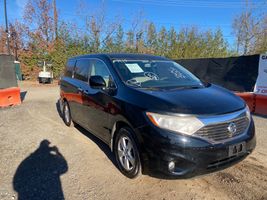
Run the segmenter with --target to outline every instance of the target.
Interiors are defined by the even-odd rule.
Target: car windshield
[[[173,61],[169,61],[155,60],[154,61],[148,60],[113,60],[113,63],[121,78],[126,84],[133,87],[148,88],[156,88],[179,87],[185,88],[189,87],[203,87],[203,86],[200,80],[180,65]]]

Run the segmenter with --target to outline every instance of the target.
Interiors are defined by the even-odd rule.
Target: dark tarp
[[[253,91],[256,80],[258,75],[258,71],[259,55],[254,55],[250,56],[246,56],[223,58],[214,58],[192,59],[186,59],[174,60],[183,66],[190,71],[199,78],[204,81],[216,84],[226,88],[233,91],[237,91],[244,92]]]
[[[16,87],[18,86],[17,83],[15,68],[14,60],[14,56],[4,55],[0,55],[0,89],[12,87]]]
[[[20,63],[15,61],[14,65],[15,63],[15,69],[17,80],[21,80],[20,81],[23,79],[21,70]]]

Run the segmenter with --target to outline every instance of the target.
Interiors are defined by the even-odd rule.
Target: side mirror
[[[89,80],[89,83],[92,88],[97,89],[101,89],[106,87],[106,83],[104,79],[103,78],[103,77],[97,75],[95,76],[91,76]]]

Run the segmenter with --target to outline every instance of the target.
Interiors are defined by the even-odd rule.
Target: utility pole
[[[4,8],[5,18],[6,32],[7,47],[7,52],[9,56],[10,54],[10,50],[9,41],[9,37],[8,24],[7,15],[6,0],[4,0]]]
[[[55,39],[59,38],[58,37],[58,17],[56,4],[56,0],[53,0],[53,7],[54,21],[54,31]]]

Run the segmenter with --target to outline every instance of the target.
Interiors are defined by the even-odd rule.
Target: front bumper
[[[242,160],[253,151],[256,145],[254,121],[252,119],[250,125],[245,133],[237,137],[234,137],[226,142],[222,143],[212,144],[205,140],[204,139],[181,135],[154,127],[150,126],[142,127],[137,130],[142,136],[143,141],[141,143],[141,156],[143,164],[143,173],[162,178],[188,178],[217,171],[228,167]],[[241,142],[246,142],[246,151],[243,153],[236,156],[229,157],[229,146],[240,143]],[[168,165],[170,161],[174,161],[175,165],[174,170],[170,171]]]

